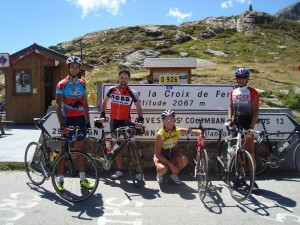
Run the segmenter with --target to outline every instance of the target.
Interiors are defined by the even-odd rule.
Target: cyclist
[[[247,86],[249,80],[250,74],[249,70],[246,68],[240,68],[235,71],[235,75],[238,85],[238,87],[234,89],[230,92],[230,104],[228,112],[228,127],[233,122],[236,126],[246,129],[253,129],[257,121],[259,114],[259,95],[257,91],[253,88]],[[250,154],[253,160],[254,168],[256,168],[256,164],[254,148],[254,136],[252,132],[248,132],[243,143],[244,147]],[[253,191],[255,192],[259,190],[258,185],[254,183]]]
[[[89,108],[86,97],[86,86],[85,82],[77,77],[80,72],[81,72],[80,67],[83,64],[80,58],[76,56],[71,56],[67,58],[66,62],[68,70],[68,76],[60,81],[58,82],[56,90],[56,111],[62,134],[67,136],[68,130],[68,126],[79,126],[81,132],[78,137],[76,142],[74,144],[74,149],[82,151],[84,146],[86,133],[86,129],[90,128],[90,122]],[[80,182],[82,187],[89,189],[92,189],[93,187],[85,177],[84,162],[82,158],[78,158]],[[64,191],[64,186],[63,188],[64,180],[63,176],[64,166],[62,162],[58,170],[58,188],[60,191]]]
[[[103,123],[106,121],[106,117],[105,110],[106,110],[108,101],[111,100],[110,124],[110,128],[112,132],[120,127],[127,126],[135,126],[135,124],[130,121],[130,109],[133,101],[136,107],[138,115],[138,120],[137,122],[141,125],[144,121],[142,109],[140,102],[138,93],[127,85],[130,79],[131,73],[127,70],[122,70],[118,72],[119,78],[119,84],[115,86],[110,87],[107,92],[102,102],[100,118],[100,122]],[[114,179],[118,179],[124,175],[122,161],[122,156],[123,155],[119,154],[115,157],[116,161],[117,170],[111,177]],[[113,142],[117,141],[114,137]],[[132,140],[134,143],[134,138]]]
[[[156,134],[155,141],[155,146],[154,163],[156,168],[157,174],[157,181],[161,184],[164,180],[164,176],[170,169],[171,173],[170,177],[175,184],[180,184],[181,182],[177,175],[187,164],[188,160],[187,156],[178,152],[176,146],[181,134],[182,135],[188,135],[188,129],[179,127],[175,125],[175,112],[171,110],[165,110],[161,115],[163,126]],[[191,133],[193,135],[200,135],[202,131],[198,130],[192,130]]]

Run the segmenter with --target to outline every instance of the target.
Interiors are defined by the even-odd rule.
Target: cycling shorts
[[[86,135],[86,120],[85,116],[73,116],[69,117],[66,117],[66,122],[67,126],[75,126],[73,127],[79,126],[80,128],[80,132],[77,137],[77,141],[80,141],[85,139]]]

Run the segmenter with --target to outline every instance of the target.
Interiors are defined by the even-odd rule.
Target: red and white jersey
[[[258,102],[259,102],[259,95],[257,91],[253,88],[247,86],[243,87],[239,87],[234,89],[230,92],[230,101],[233,103],[234,113],[235,118],[236,116],[251,121],[253,113],[252,107],[253,103]]]
[[[106,95],[106,96],[110,98],[111,104],[111,111],[110,116],[112,119],[121,120],[129,120],[130,118],[130,110],[132,103],[132,102],[136,102],[139,101],[139,97],[138,93],[134,90],[128,87],[122,87],[120,85],[116,86],[110,87]]]

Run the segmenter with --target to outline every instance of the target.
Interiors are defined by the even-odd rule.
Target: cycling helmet
[[[170,116],[175,117],[175,112],[171,110],[165,110],[161,115],[161,116],[164,121],[165,117]]]
[[[82,65],[82,61],[81,61],[80,57],[74,56],[69,56],[71,57],[67,58],[66,63],[68,65],[72,63],[76,63],[77,64]]]
[[[242,75],[246,77],[249,77],[250,75],[250,73],[248,69],[246,68],[240,68],[236,70],[235,75],[236,77],[240,77],[238,76]]]

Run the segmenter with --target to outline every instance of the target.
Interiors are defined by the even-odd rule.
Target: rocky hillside
[[[300,22],[300,2],[296,3],[279,11],[276,13],[275,14],[276,17],[292,20],[294,20]]]
[[[93,32],[66,42],[60,43],[56,46],[51,46],[50,48],[59,52],[63,53],[80,55],[80,43],[82,40],[83,48],[83,60],[95,66],[104,65],[124,61],[126,57],[137,50],[148,49],[155,51],[161,56],[166,57],[193,57],[219,61],[220,60],[211,57],[212,52],[217,51],[218,56],[233,57],[245,57],[261,55],[280,50],[278,46],[291,46],[291,44],[299,47],[300,33],[300,25],[287,20],[275,17],[265,13],[247,11],[240,15],[229,17],[211,17],[203,20],[184,23],[179,26],[165,25],[149,25],[143,26],[123,27],[112,29]],[[144,57],[154,57],[151,53],[150,55]],[[212,44],[218,42],[218,45]],[[266,57],[266,60],[271,57]]]

